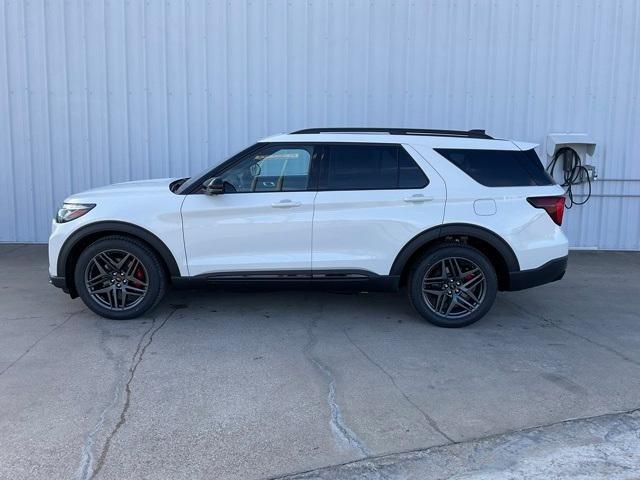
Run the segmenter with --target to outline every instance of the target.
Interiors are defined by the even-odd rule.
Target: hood
[[[123,196],[143,196],[161,194],[166,194],[173,195],[169,188],[170,184],[178,178],[164,178],[162,179],[157,179],[134,181],[113,184],[88,190],[72,195],[65,200],[65,202],[90,202],[96,199],[108,197]]]

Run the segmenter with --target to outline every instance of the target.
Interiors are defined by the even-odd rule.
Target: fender
[[[437,226],[427,230],[417,235],[404,246],[395,259],[392,265],[390,275],[401,275],[405,266],[413,254],[426,244],[437,239],[449,236],[465,236],[474,237],[484,241],[497,250],[504,260],[510,273],[520,271],[519,263],[515,254],[506,241],[492,231],[480,226],[469,224],[457,223]]]
[[[70,254],[79,242],[91,235],[98,233],[116,234],[121,233],[137,237],[146,242],[158,253],[166,265],[171,277],[180,277],[181,275],[176,261],[173,255],[166,245],[156,235],[141,227],[129,223],[118,221],[99,221],[82,227],[73,233],[64,243],[58,256],[57,265],[57,273],[58,277],[66,278],[67,274],[66,270],[67,262]]]

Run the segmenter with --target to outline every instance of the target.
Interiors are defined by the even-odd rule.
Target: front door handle
[[[427,197],[421,194],[416,194],[409,197],[404,198],[404,201],[410,203],[421,203],[434,200],[433,199],[433,197]]]
[[[274,208],[290,208],[297,207],[301,206],[301,202],[295,201],[295,202],[289,199],[285,199],[278,202],[275,202],[270,205]]]

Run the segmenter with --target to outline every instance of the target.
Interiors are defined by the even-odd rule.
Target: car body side
[[[323,135],[321,140],[317,135],[279,135],[265,139],[261,143],[311,144],[354,143],[389,143],[402,145],[429,178],[429,184],[419,191],[409,190],[400,192],[402,198],[421,193],[431,199],[417,205],[402,203],[398,194],[384,202],[390,191],[367,190],[358,192],[316,192],[313,205],[316,215],[313,234],[316,242],[325,241],[326,249],[315,255],[309,269],[320,271],[332,269],[365,271],[372,275],[401,277],[407,262],[411,260],[408,248],[415,254],[428,245],[446,239],[463,240],[477,236],[502,257],[509,274],[545,268],[549,261],[561,261],[568,254],[568,242],[559,226],[554,223],[544,210],[533,208],[525,199],[530,196],[563,195],[563,189],[556,185],[524,187],[488,187],[481,185],[435,151],[434,148],[456,148],[524,150],[534,146],[503,140],[467,139],[417,136],[409,142],[406,136],[382,135]],[[158,251],[167,266],[167,273],[174,279],[188,279],[203,273],[215,274],[220,272],[191,271],[188,252],[185,247],[182,209],[187,196],[200,194],[177,195],[168,190],[172,178],[126,183],[72,195],[66,202],[93,203],[97,206],[83,217],[68,223],[53,223],[49,245],[50,275],[58,285],[74,294],[69,270],[73,268],[73,256],[80,246],[101,234],[124,233],[140,237]],[[358,250],[356,243],[341,242],[341,235],[366,244]],[[216,248],[215,232],[203,231],[210,239],[212,249]],[[224,167],[225,163],[211,169],[209,177]],[[502,285],[502,289],[515,289],[506,280]],[[254,270],[249,264],[242,269]]]

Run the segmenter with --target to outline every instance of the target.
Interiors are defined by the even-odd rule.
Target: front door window
[[[297,146],[279,147],[271,146],[249,155],[220,175],[225,185],[225,193],[271,192],[292,191],[307,191],[312,153],[312,147]]]

